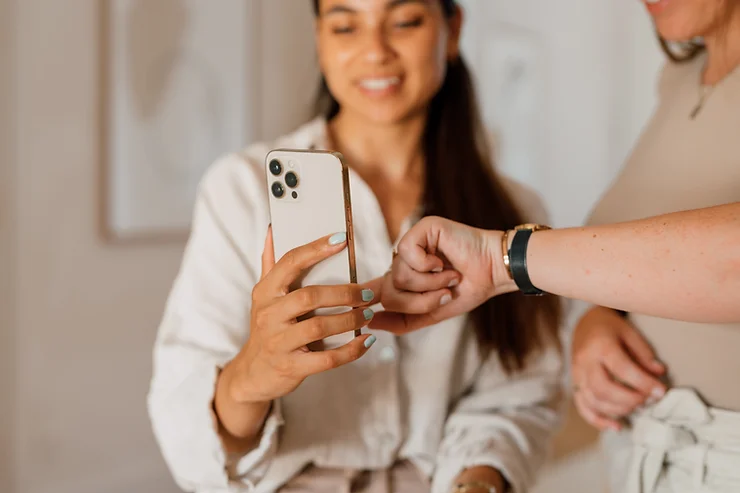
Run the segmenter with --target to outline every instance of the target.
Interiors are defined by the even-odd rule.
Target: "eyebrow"
[[[386,10],[391,10],[399,6],[406,4],[411,4],[415,3],[427,5],[429,0],[389,0],[385,7]],[[356,13],[357,11],[350,7],[343,5],[335,5],[322,14],[326,15],[342,13]]]

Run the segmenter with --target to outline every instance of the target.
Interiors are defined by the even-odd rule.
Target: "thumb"
[[[265,278],[267,274],[271,271],[275,264],[275,259],[273,237],[271,223],[268,227],[265,243],[262,255],[262,267],[261,280]]]
[[[656,357],[653,349],[640,332],[630,326],[622,332],[622,341],[637,363],[655,374],[659,375],[664,373],[666,368]]]

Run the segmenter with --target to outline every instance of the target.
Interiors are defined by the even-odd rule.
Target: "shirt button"
[[[391,346],[387,346],[382,348],[379,354],[379,360],[384,363],[390,363],[396,361],[396,351]]]

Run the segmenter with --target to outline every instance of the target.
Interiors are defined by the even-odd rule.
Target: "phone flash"
[[[289,168],[295,168],[296,164],[296,162],[292,160],[288,163]]]

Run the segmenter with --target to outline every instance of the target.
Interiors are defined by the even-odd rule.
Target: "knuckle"
[[[323,362],[322,360],[322,367],[326,370],[337,368],[339,365],[339,361],[337,357],[333,352],[327,352],[322,355]]]
[[[314,317],[308,321],[306,329],[306,334],[308,338],[312,341],[317,341],[324,338],[326,327],[326,323],[324,317]]]
[[[363,350],[361,346],[356,344],[351,346],[350,347],[348,351],[350,358],[351,361],[354,361],[360,358],[363,354]]]
[[[297,263],[297,254],[295,249],[286,253],[280,261],[282,263],[289,268],[294,268]]]
[[[258,309],[254,314],[254,323],[257,329],[263,329],[269,327],[269,314],[267,310],[262,309]]]
[[[342,316],[340,327],[344,333],[345,332],[353,330],[362,324],[364,320],[363,310],[355,310],[354,312],[350,312]]]
[[[409,242],[407,242],[401,241],[398,245],[397,250],[399,255],[404,256],[408,253],[411,246]]]
[[[318,290],[315,286],[310,286],[301,289],[299,301],[302,307],[307,308],[316,306],[318,299]]]
[[[340,303],[344,305],[351,305],[362,298],[357,291],[361,288],[350,286],[341,286],[338,295]]]
[[[408,285],[409,279],[409,273],[408,269],[400,266],[394,270],[393,276],[393,282],[394,286],[398,289],[402,289]]]
[[[261,290],[261,282],[260,282],[256,284],[252,290],[251,295],[252,306],[256,306],[258,305],[261,298],[260,294]]]

